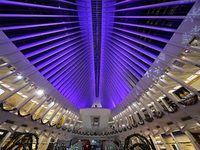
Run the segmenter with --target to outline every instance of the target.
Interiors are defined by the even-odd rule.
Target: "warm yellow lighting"
[[[200,74],[200,70],[195,73],[196,74]]]
[[[192,80],[197,77],[199,76],[197,75],[191,75],[191,76],[186,79],[188,80]]]
[[[182,56],[181,59],[185,60],[186,56]]]
[[[182,86],[179,85],[173,88],[174,89],[178,89]]]
[[[176,90],[172,90],[168,91],[168,93],[171,93],[175,91]]]

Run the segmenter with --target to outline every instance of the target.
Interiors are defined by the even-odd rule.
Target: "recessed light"
[[[18,79],[22,79],[24,77],[22,75],[18,75],[17,77]]]
[[[37,93],[39,95],[43,94],[45,92],[42,90],[38,90]]]

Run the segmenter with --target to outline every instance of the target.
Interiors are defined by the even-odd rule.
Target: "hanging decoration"
[[[139,149],[144,150],[156,150],[154,145],[153,144],[151,140],[149,141],[148,139],[141,135],[137,133],[135,134],[133,134],[126,137],[124,146],[124,150],[135,150]],[[135,143],[132,145],[130,145],[130,139],[132,138],[137,140],[137,143]]]
[[[144,125],[144,121],[138,112],[137,115],[139,120],[138,123],[140,125]]]
[[[145,121],[150,122],[152,122],[154,120],[149,114],[146,109],[144,110],[143,111],[145,117]]]
[[[56,127],[58,128],[58,129],[62,127],[63,121],[64,123],[65,118],[66,117],[62,116]]]
[[[178,103],[185,106],[194,105],[198,102],[198,96],[195,94],[187,90],[186,88],[182,87],[177,90],[172,93],[174,94],[180,98],[180,101]]]
[[[36,134],[28,133],[19,133],[17,132],[12,135],[11,134],[9,141],[0,149],[3,150],[37,150],[38,148],[38,136]]]
[[[168,104],[168,108],[164,105],[162,105],[164,109],[164,111],[166,111],[168,113],[174,113],[178,111],[179,107],[171,100],[167,97],[166,97],[162,99],[164,100],[163,101],[167,102],[166,103],[167,106]]]

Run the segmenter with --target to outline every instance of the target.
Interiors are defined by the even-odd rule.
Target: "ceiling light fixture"
[[[195,73],[196,74],[200,74],[200,70]]]
[[[186,56],[182,56],[181,59],[184,60],[185,60]]]
[[[191,51],[187,49],[184,50],[185,53],[189,53]]]
[[[42,90],[38,90],[37,93],[39,95],[43,94],[45,92]]]
[[[24,77],[22,75],[18,75],[17,77],[18,79],[22,79]]]
[[[197,75],[191,75],[191,76],[186,79],[188,80],[192,80],[197,77],[199,76]]]
[[[173,88],[174,89],[178,89],[182,86],[179,85]]]
[[[168,91],[168,93],[171,93],[175,91],[176,90],[172,90]]]
[[[22,96],[22,97],[27,98],[29,96],[23,95]]]

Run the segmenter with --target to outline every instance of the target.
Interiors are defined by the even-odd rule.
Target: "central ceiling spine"
[[[92,9],[92,14],[93,30],[93,38],[94,52],[94,56],[95,78],[95,93],[96,97],[99,97],[99,91],[100,75],[100,70],[101,54],[101,43],[102,21],[102,0],[93,0],[91,1]]]

